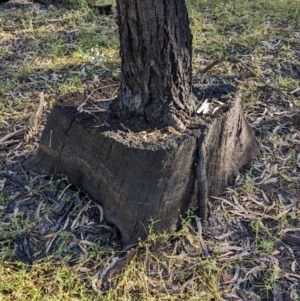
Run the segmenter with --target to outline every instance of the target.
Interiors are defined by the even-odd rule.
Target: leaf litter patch
[[[91,249],[100,251],[114,248],[120,249],[118,232],[113,226],[105,224],[103,216],[103,210],[101,206],[95,203],[86,196],[66,182],[66,180],[56,179],[50,179],[44,176],[37,175],[31,176],[23,173],[19,165],[11,165],[9,164],[6,171],[1,171],[1,175],[7,181],[3,191],[4,196],[10,201],[2,213],[1,222],[3,229],[2,235],[12,240],[15,258],[27,264],[31,264],[34,261],[49,255],[59,258],[63,258],[67,255],[69,264],[73,265],[82,260],[88,257]],[[11,194],[16,188],[23,192],[21,195]],[[21,184],[28,183],[22,190]]]

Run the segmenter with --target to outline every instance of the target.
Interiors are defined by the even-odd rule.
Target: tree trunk
[[[120,36],[122,67],[122,76],[118,99],[114,106],[119,116],[127,118],[141,116],[148,124],[162,125],[170,125],[179,129],[184,129],[184,119],[195,111],[195,98],[192,92],[192,73],[191,62],[192,38],[189,26],[188,14],[184,0],[117,0],[118,19]]]

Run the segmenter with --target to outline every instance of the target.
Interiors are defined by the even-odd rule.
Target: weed
[[[273,270],[268,270],[264,275],[264,279],[263,283],[255,285],[257,287],[264,291],[267,298],[269,298],[271,293],[274,292],[275,287],[280,277],[280,276],[278,272]]]
[[[258,240],[257,245],[259,249],[262,253],[263,254],[272,254],[275,242],[274,240],[270,239],[263,239],[259,241]]]
[[[3,205],[5,205],[6,204],[4,194],[4,192],[0,190],[0,206]]]

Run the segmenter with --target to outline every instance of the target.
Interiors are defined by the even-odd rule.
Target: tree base
[[[63,101],[54,107],[48,118],[37,153],[24,164],[26,168],[44,174],[65,174],[71,182],[80,187],[103,207],[106,221],[115,224],[120,231],[124,244],[136,243],[139,238],[146,239],[149,225],[155,231],[161,232],[179,226],[181,218],[191,206],[197,207],[197,198],[200,217],[205,218],[207,214],[207,200],[210,195],[219,195],[227,186],[232,185],[240,169],[260,153],[260,146],[247,122],[243,118],[240,99],[237,95],[234,99],[228,100],[225,107],[216,116],[199,120],[196,128],[183,135],[168,133],[163,135],[160,130],[153,141],[145,141],[147,133],[125,132],[108,126],[109,121],[103,112],[92,116],[77,111],[78,104]],[[100,119],[102,125],[97,125]],[[150,133],[148,137],[156,136]]]

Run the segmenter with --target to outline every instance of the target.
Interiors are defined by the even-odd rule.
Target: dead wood
[[[197,196],[200,216],[204,219],[207,215],[207,201],[209,196],[221,194],[224,189],[233,183],[241,168],[259,154],[260,146],[251,129],[243,117],[240,97],[237,95],[227,99],[226,103],[214,117],[206,117],[198,120],[193,129],[179,135],[172,133],[163,134],[163,130],[156,132],[156,138],[145,140],[141,134],[130,130],[124,131],[120,125],[114,125],[112,121],[101,112],[86,116],[78,112],[77,105],[69,106],[63,102],[55,107],[48,117],[47,124],[42,136],[38,152],[25,164],[27,168],[46,174],[61,173],[67,175],[70,181],[84,190],[103,207],[106,221],[118,226],[125,244],[135,243],[140,239],[146,238],[149,226],[160,232],[178,227],[181,217],[185,215],[189,208],[197,206],[196,200]],[[106,118],[100,127],[93,122]]]

